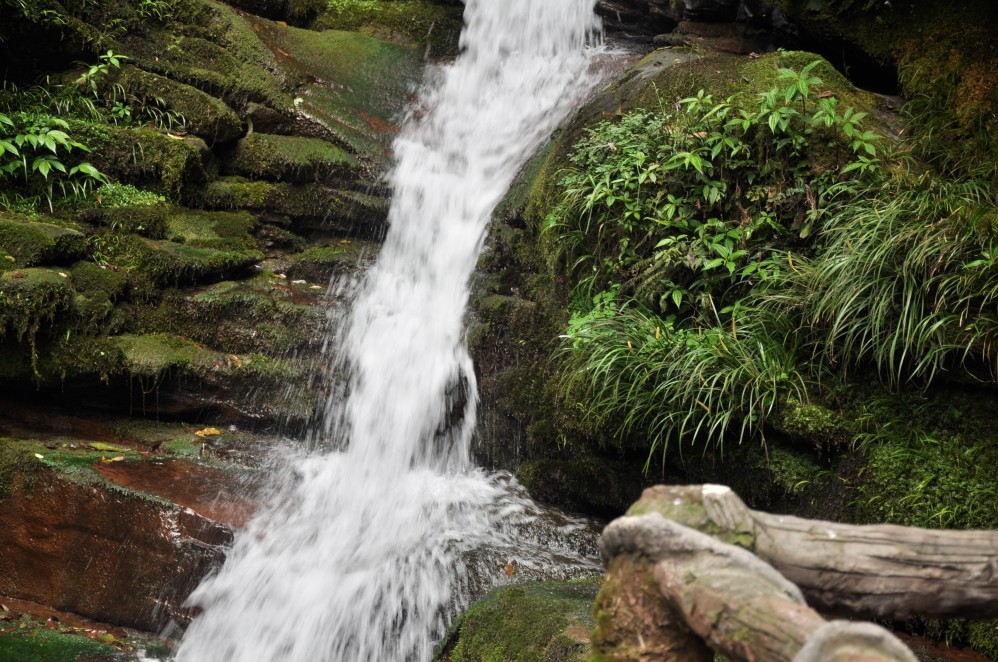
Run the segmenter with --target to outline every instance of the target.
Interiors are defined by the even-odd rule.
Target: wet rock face
[[[760,13],[760,0],[741,1],[737,0],[600,0],[597,5],[597,9],[611,28],[635,29],[651,34],[658,34],[672,30],[680,21],[733,21],[739,13],[739,5],[749,5],[752,15]]]
[[[152,631],[159,630],[172,620],[185,620],[188,616],[182,603],[204,575],[223,560],[223,548],[231,541],[231,530],[188,509],[107,486],[73,481],[50,470],[19,477],[22,484],[0,503],[0,594],[26,599],[107,622]]]

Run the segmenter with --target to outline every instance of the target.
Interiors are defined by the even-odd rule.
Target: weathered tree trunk
[[[837,621],[828,622],[806,605],[800,591],[770,566],[745,550],[725,543],[653,513],[648,515],[621,518],[610,524],[604,532],[600,545],[605,558],[638,557],[654,563],[654,577],[662,594],[671,607],[671,618],[677,617],[718,651],[737,660],[784,662],[915,662],[915,656],[892,635],[878,626]],[[654,659],[677,662],[689,658],[667,654]],[[667,624],[670,632],[676,632],[675,621]]]
[[[632,515],[656,512],[674,521],[755,553],[801,589],[811,605],[825,612],[871,617],[907,618],[915,614],[940,617],[963,616],[981,618],[998,616],[998,531],[941,531],[887,525],[857,526],[771,514],[750,510],[729,487],[714,485],[695,486],[657,486],[646,489],[641,499],[628,512]]]

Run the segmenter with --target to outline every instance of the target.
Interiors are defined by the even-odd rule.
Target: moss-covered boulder
[[[161,304],[140,314],[140,328],[148,332],[180,334],[208,347],[225,348],[228,352],[238,354],[257,353],[276,358],[287,358],[319,345],[325,325],[325,309],[318,304],[326,287],[279,277],[272,273],[263,273],[256,277],[242,282],[226,281],[192,291],[171,293],[165,296]]]
[[[387,197],[375,191],[366,193],[313,183],[296,184],[253,180],[236,176],[221,178],[189,193],[189,204],[209,209],[249,209],[262,220],[292,230],[303,236],[341,236],[379,238],[385,230],[388,205]],[[292,239],[287,248],[296,246]]]
[[[250,102],[262,103],[276,110],[289,111],[293,108],[292,97],[284,90],[285,79],[273,53],[260,40],[254,28],[259,29],[259,22],[265,20],[242,14],[225,5],[208,0],[186,0],[171,22],[161,26],[145,23],[144,30],[122,35],[119,39],[120,50],[128,54],[139,68],[191,86],[221,100],[234,109],[241,110]]]
[[[742,103],[754,103],[757,93],[777,86],[780,67],[798,70],[817,60],[813,70],[822,80],[820,95],[838,97],[840,106],[873,111],[876,98],[853,87],[838,71],[815,54],[799,52],[772,53],[756,58],[664,48],[648,55],[585,105],[554,139],[528,164],[499,209],[479,265],[479,287],[471,304],[481,325],[471,334],[471,347],[480,371],[481,415],[499,439],[520,438],[515,454],[485,446],[480,453],[490,462],[515,467],[523,463],[522,474],[534,494],[575,507],[595,508],[597,512],[625,505],[638,484],[647,456],[647,441],[639,435],[629,440],[612,439],[607,430],[582,423],[559,382],[559,363],[551,356],[569,319],[570,286],[554,246],[544,238],[542,228],[548,215],[561,200],[560,177],[571,164],[568,157],[574,145],[583,137],[585,128],[635,109],[671,108],[681,99],[695,95],[701,88],[718,100],[742,93]],[[587,496],[585,485],[593,479],[604,489],[594,489]]]
[[[89,147],[91,151],[86,157],[98,170],[120,182],[139,185],[170,197],[178,196],[182,187],[191,183],[202,182],[209,178],[214,166],[213,159],[210,151],[202,140],[192,137],[180,138],[151,128],[125,128],[78,121],[74,121],[69,123],[74,136]]]
[[[15,335],[20,340],[27,340],[33,344],[36,336],[52,323],[57,315],[69,309],[72,303],[73,291],[68,274],[45,268],[29,268],[0,273],[0,339],[5,335]]]
[[[124,65],[117,79],[117,83],[143,106],[151,105],[181,114],[187,130],[206,141],[209,145],[231,141],[240,136],[244,129],[242,120],[225,102],[198,89],[154,73],[147,72],[130,65]]]
[[[329,142],[318,138],[272,135],[253,133],[239,141],[225,162],[224,169],[226,173],[253,178],[261,178],[281,182],[331,182],[344,178],[357,171],[359,164],[349,153]]]
[[[511,585],[495,589],[460,616],[440,646],[434,659],[440,662],[503,662],[511,659],[520,662],[581,662],[588,659],[590,648],[590,633],[593,627],[592,607],[599,584],[598,578],[565,581],[549,581]]]
[[[373,242],[349,240],[341,240],[331,245],[321,245],[313,246],[300,253],[290,257],[285,270],[288,277],[296,280],[303,279],[313,283],[327,285],[332,277],[352,273],[373,263],[380,246]]]
[[[81,256],[85,247],[84,235],[70,224],[51,217],[38,215],[30,217],[0,210],[0,271],[11,270],[59,261],[72,260]]]
[[[395,132],[409,94],[413,92],[421,74],[422,64],[414,50],[356,33],[331,30],[318,32],[266,23],[261,23],[259,36],[277,53],[280,64],[298,83],[295,89],[297,109],[306,117],[322,126],[327,137],[378,169],[386,167],[390,139]]]
[[[190,284],[220,279],[227,275],[234,275],[247,270],[262,258],[261,254],[253,251],[223,250],[188,245],[171,241],[156,241],[134,236],[123,238],[115,249],[112,258],[117,267],[128,269],[137,280],[145,280],[157,285],[169,285]]]

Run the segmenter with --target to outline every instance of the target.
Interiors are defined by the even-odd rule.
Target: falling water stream
[[[469,452],[477,400],[474,370],[466,348],[464,320],[470,282],[491,214],[521,166],[597,81],[589,66],[600,29],[591,0],[466,0],[462,54],[451,64],[428,71],[419,107],[396,140],[388,236],[377,261],[357,288],[349,317],[333,341],[336,373],[347,375],[346,397],[331,398],[322,435],[336,450],[307,454],[291,462],[272,503],[238,535],[224,567],[195,591],[191,602],[205,609],[188,630],[177,652],[178,661],[427,661],[453,614],[483,589],[507,580],[501,568],[514,559],[519,577],[593,572],[594,562],[580,546],[590,539],[582,523],[545,512],[527,499],[509,475],[490,474],[473,466]]]

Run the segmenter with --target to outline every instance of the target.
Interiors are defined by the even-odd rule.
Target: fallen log
[[[683,634],[675,625],[679,620],[717,651],[737,660],[763,660],[775,662],[915,662],[915,656],[889,632],[872,624],[837,621],[827,622],[805,603],[801,591],[770,566],[742,548],[733,546],[654,514],[620,518],[606,528],[599,544],[606,559],[629,558],[647,560],[653,564],[654,579],[669,608],[667,617],[659,616],[659,625],[669,637]],[[669,654],[670,645],[656,642],[657,650],[654,659],[670,662],[690,660],[683,653]],[[640,654],[622,655],[600,650],[598,639],[596,652],[612,659],[653,659]]]
[[[913,616],[988,618],[998,616],[998,531],[944,531],[885,525],[858,526],[765,513],[749,509],[731,489],[720,485],[662,486],[648,488],[627,513],[633,515],[656,512],[669,519],[752,552],[801,589],[810,604],[823,612],[865,617],[889,617],[903,619]]]

